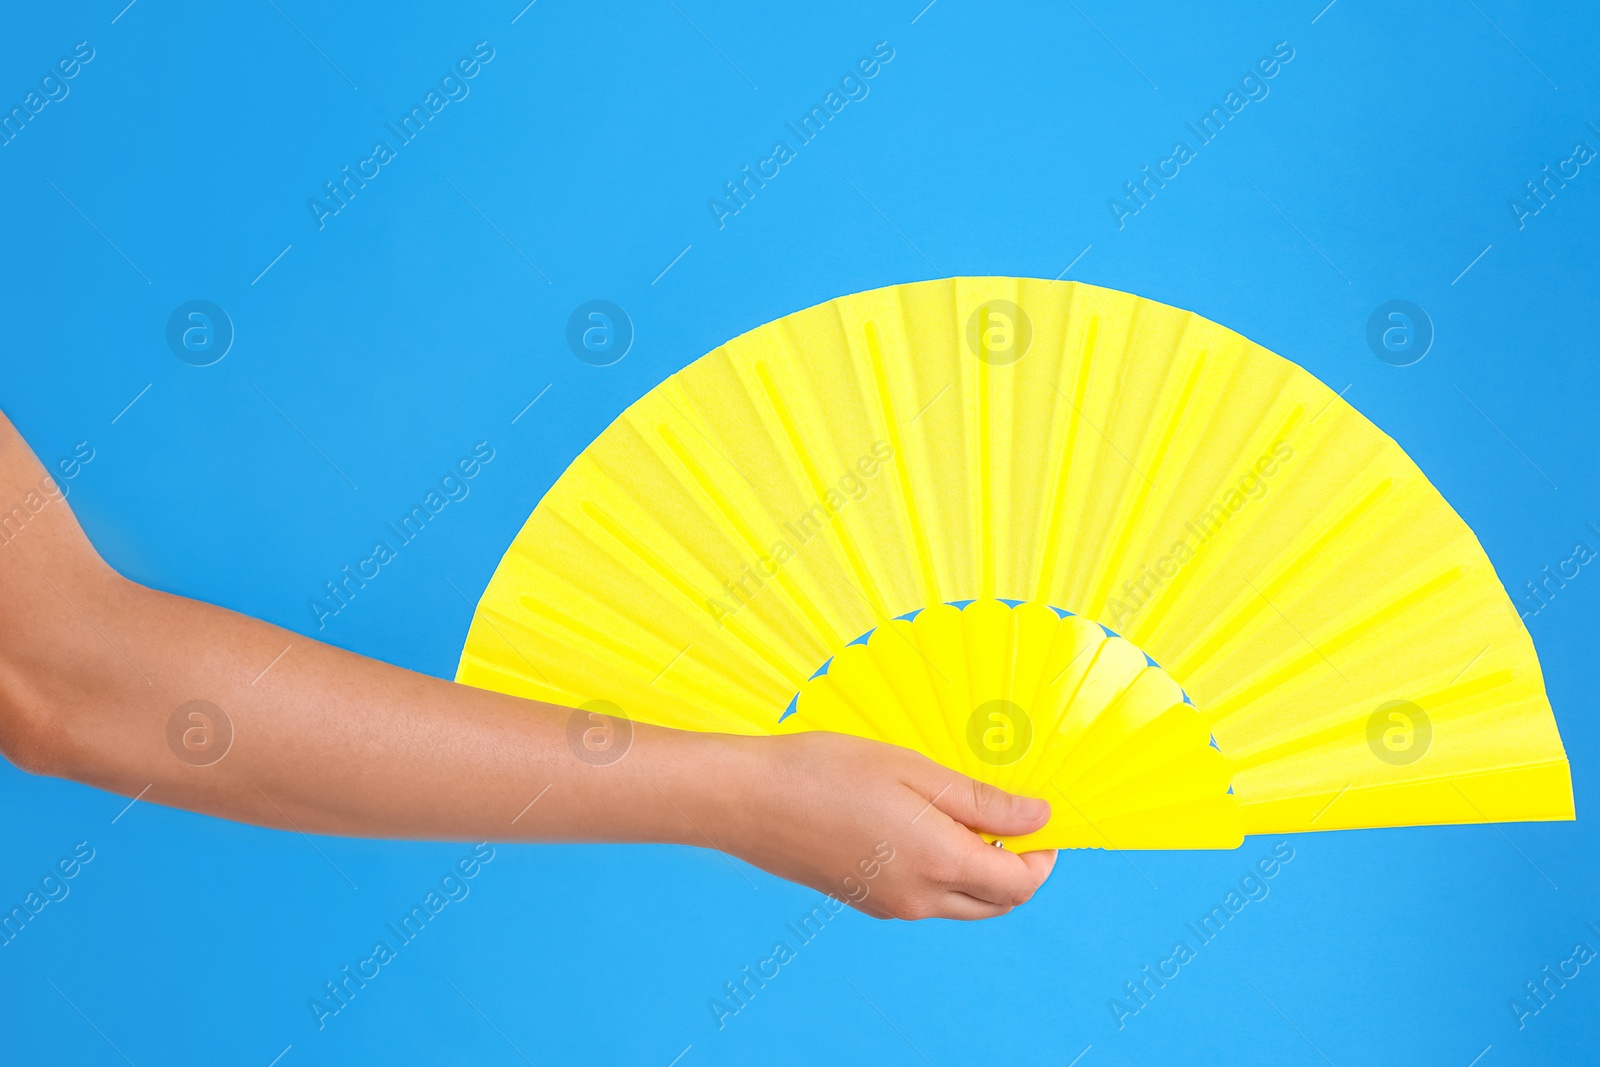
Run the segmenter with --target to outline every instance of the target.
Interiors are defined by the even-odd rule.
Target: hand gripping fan
[[[1531,641],[1476,538],[1396,444],[1310,374],[1230,331],[1187,312],[1091,285],[1002,278],[964,278],[896,286],[830,301],[753,330],[689,365],[633,404],[574,461],[529,517],[480,600],[459,664],[459,682],[569,706],[604,701],[636,720],[689,729],[754,734],[827,729],[904,745],[969,776],[1052,801],[1051,823],[1008,847],[1227,848],[1247,834],[1384,826],[1573,818],[1570,773]]]

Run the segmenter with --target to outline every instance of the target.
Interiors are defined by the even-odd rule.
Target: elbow
[[[121,705],[120,689],[112,680],[121,664],[111,662],[107,648],[95,643],[93,630],[80,626],[62,604],[52,616],[39,611],[30,615],[44,620],[27,627],[17,618],[7,619],[0,611],[0,756],[29,774],[81,780],[98,768],[112,743],[106,735],[106,708]],[[74,598],[82,602],[117,605],[121,592],[117,585],[132,586],[118,578],[92,584],[98,575],[72,585]]]
[[[39,776],[66,777],[51,750],[45,747],[30,746],[8,746],[3,750],[6,759],[16,768],[30,775]]]
[[[61,777],[67,774],[67,747],[58,716],[47,694],[28,684],[7,666],[0,666],[0,752],[10,763],[28,774]]]
[[[0,712],[0,752],[12,765],[31,775],[62,777],[65,773],[62,746],[57,743],[50,730],[33,721],[34,716],[20,716],[8,709]]]

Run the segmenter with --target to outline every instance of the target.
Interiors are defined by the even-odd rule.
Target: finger
[[[968,828],[998,836],[1018,836],[1040,830],[1050,818],[1050,805],[1044,800],[1017,796],[985,783],[959,775],[950,775],[934,784],[934,791],[928,794],[933,805],[950,817]]]
[[[1056,863],[1058,855],[1057,850],[1045,850],[1022,853],[1018,856],[1027,866],[1035,878],[1035,888],[1041,887],[1051,874]]]
[[[1025,860],[1022,856],[985,843],[976,835],[966,831],[960,831],[965,838],[954,850],[959,858],[954,875],[945,879],[943,883],[951,889],[997,905],[1014,906],[1028,902],[1042,880],[1036,862]]]
[[[950,919],[964,921],[973,921],[996,917],[1012,911],[1011,905],[998,904],[971,896],[965,893],[952,891],[945,894],[933,904],[931,913],[925,917]]]

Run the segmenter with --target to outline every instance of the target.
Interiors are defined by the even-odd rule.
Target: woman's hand
[[[780,737],[727,739],[747,752],[733,758],[755,773],[724,793],[722,805],[712,815],[721,831],[716,845],[778,876],[812,886],[875,917],[980,919],[1000,915],[1028,901],[1051,872],[1056,858],[1055,851],[1015,854],[985,842],[975,830],[997,835],[1020,835],[1040,829],[1049,818],[1049,805],[1043,800],[1018,797],[949,770],[907,749],[839,734],[817,732]]]

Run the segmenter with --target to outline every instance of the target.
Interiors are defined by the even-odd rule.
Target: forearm
[[[28,669],[40,736],[41,769],[128,795],[263,825],[339,834],[425,838],[703,841],[696,827],[708,790],[747,773],[752,756],[748,741],[637,726],[625,757],[605,765],[580,759],[568,745],[568,710],[460,686],[351,654],[227,610],[164,594],[107,575],[57,581],[53,603],[43,599],[36,628],[55,635],[59,656],[38,656]],[[232,743],[214,763],[218,747],[193,752],[169,735],[169,722],[180,707],[196,699],[215,705],[231,725]],[[226,730],[218,721],[209,740],[215,747]]]
[[[21,509],[0,526],[0,752],[27,769],[86,782],[126,795],[268,826],[367,836],[707,842],[716,789],[741,789],[758,778],[758,751],[748,740],[635,726],[627,755],[607,764],[578,758],[566,740],[569,710],[460,686],[359,656],[221,608],[151,590],[122,578],[103,563],[80,529],[63,494],[5,419],[0,415],[0,509],[15,500]],[[168,725],[182,706],[197,699],[215,706],[232,730],[231,744],[194,751],[181,743],[185,714],[173,739]]]
[[[109,577],[43,604],[45,631],[65,636],[56,663],[36,662],[30,667],[43,770],[131,796],[263,825],[373,837],[676,841],[700,844],[708,790],[748,774],[754,755],[739,739],[637,726],[625,757],[604,765],[580,759],[568,745],[568,710],[460,686],[352,654],[235,613]],[[225,725],[193,726],[210,750],[192,751],[170,735],[169,722],[181,706],[197,699],[216,706],[231,724],[232,742],[214,763]]]

